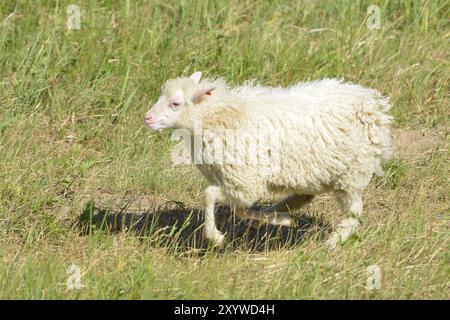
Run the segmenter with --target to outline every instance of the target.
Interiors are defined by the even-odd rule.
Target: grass
[[[81,29],[68,31],[65,26],[69,1],[2,1],[0,8],[0,298],[52,299],[89,298],[135,299],[156,298],[239,298],[450,299],[449,219],[450,215],[448,129],[449,113],[449,5],[447,1],[374,1],[381,9],[381,30],[368,30],[366,25],[368,1],[123,1],[77,1],[82,13]],[[338,216],[334,202],[325,197],[313,203],[307,214],[314,228],[298,241],[287,241],[292,232],[272,230],[270,238],[257,234],[262,245],[254,246],[248,231],[233,235],[234,229],[226,223],[228,244],[222,251],[206,248],[198,230],[199,223],[191,209],[199,206],[205,184],[199,174],[191,167],[172,168],[170,161],[170,132],[150,133],[143,125],[142,118],[149,104],[157,98],[161,84],[167,78],[189,73],[202,69],[207,75],[221,76],[236,84],[254,78],[265,85],[287,85],[301,80],[338,77],[380,90],[391,98],[396,128],[442,133],[424,152],[416,150],[411,157],[400,153],[387,167],[387,177],[373,181],[366,192],[364,226],[358,234],[332,254],[325,251],[318,221],[337,222]],[[108,211],[104,214],[115,217],[118,210],[154,211],[168,201],[178,201],[176,206],[195,222],[193,228],[183,219],[167,220],[163,231],[153,219],[147,232],[136,234],[131,228],[112,231],[93,222],[91,203]],[[378,264],[382,273],[381,289],[366,290],[367,266]],[[80,267],[82,288],[70,290],[66,287],[71,263]],[[86,231],[77,222],[88,214]],[[406,141],[411,149],[421,141]]]

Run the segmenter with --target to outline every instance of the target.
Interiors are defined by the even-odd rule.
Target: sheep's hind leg
[[[300,195],[294,194],[284,199],[265,209],[260,211],[249,209],[244,209],[240,208],[236,210],[238,216],[242,219],[249,219],[253,220],[252,227],[258,228],[261,223],[268,224],[285,226],[292,227],[294,223],[290,214],[291,211],[298,209],[307,204],[310,203],[314,196],[310,195]]]
[[[351,235],[355,233],[360,224],[360,220],[363,210],[362,193],[361,191],[349,193],[345,192],[338,197],[339,203],[340,201],[342,207],[345,212],[350,214],[352,217],[345,218],[340,221],[336,227],[335,231],[333,231],[327,240],[326,245],[328,249],[333,250],[337,247],[338,244],[343,242],[347,240]]]
[[[215,245],[219,245],[223,242],[224,236],[217,228],[215,222],[215,218],[214,213],[215,205],[216,201],[223,202],[225,198],[222,191],[220,187],[214,186],[208,186],[205,191],[205,215],[204,234],[206,238],[212,241]]]
[[[314,196],[312,195],[303,195],[293,194],[269,207],[263,210],[263,212],[291,212],[295,210],[297,210],[304,206],[308,204],[313,200]]]
[[[291,217],[288,212],[267,212],[250,209],[242,208],[236,208],[236,213],[240,219],[248,219],[252,220],[252,227],[257,228],[259,227],[259,224],[268,224],[285,226],[289,227],[293,226],[293,222]]]

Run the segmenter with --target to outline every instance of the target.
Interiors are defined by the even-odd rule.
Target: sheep
[[[215,245],[222,245],[225,236],[215,227],[214,208],[216,203],[229,204],[240,219],[251,219],[256,225],[263,223],[291,227],[294,223],[290,213],[310,203],[316,195],[328,192],[335,194],[343,210],[348,216],[340,221],[326,241],[326,246],[332,249],[349,238],[360,224],[363,208],[362,193],[373,175],[383,175],[382,164],[391,158],[390,106],[388,99],[375,90],[335,79],[326,79],[296,84],[286,88],[276,87],[264,87],[250,82],[233,88],[220,79],[201,79],[202,72],[195,72],[191,76],[168,80],[162,88],[162,93],[158,101],[146,114],[144,120],[147,126],[153,130],[176,128],[186,130],[195,137],[200,137],[200,148],[195,149],[192,156],[203,160],[214,155],[213,143],[219,141],[222,147],[231,145],[244,161],[197,161],[196,165],[209,183],[204,195],[205,220],[203,230],[205,237]],[[277,197],[282,199],[263,211],[250,209],[256,201],[268,197]],[[256,158],[269,160],[263,163],[248,162],[249,148],[259,145]],[[235,132],[235,142],[231,143],[229,131]],[[256,140],[240,138],[247,133]],[[277,143],[267,143],[267,137],[272,138]],[[257,143],[262,137],[263,143]]]

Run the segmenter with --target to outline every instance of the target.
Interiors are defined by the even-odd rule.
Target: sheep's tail
[[[362,109],[358,113],[358,117],[365,129],[371,148],[375,156],[374,173],[379,176],[383,176],[384,172],[382,168],[382,164],[391,159],[393,154],[392,149],[392,136],[390,128],[392,117],[388,113],[391,108],[391,105],[386,97],[382,96],[378,91],[374,90],[371,98],[364,102]]]

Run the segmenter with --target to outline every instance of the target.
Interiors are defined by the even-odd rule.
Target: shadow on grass
[[[212,245],[202,236],[203,210],[196,208],[189,208],[178,202],[171,202],[153,210],[143,211],[125,209],[119,210],[113,210],[96,206],[93,202],[89,202],[79,218],[79,224],[83,233],[88,233],[94,230],[103,230],[111,233],[128,232],[136,236],[144,237],[152,242],[179,250],[206,249]],[[330,225],[321,218],[308,215],[295,216],[296,226],[291,228],[279,226],[263,225],[257,229],[251,227],[249,220],[243,221],[236,219],[230,208],[226,206],[216,206],[215,216],[218,228],[226,234],[225,247],[234,250],[257,251],[273,250],[294,247],[310,236],[317,237],[322,240],[330,229]]]

